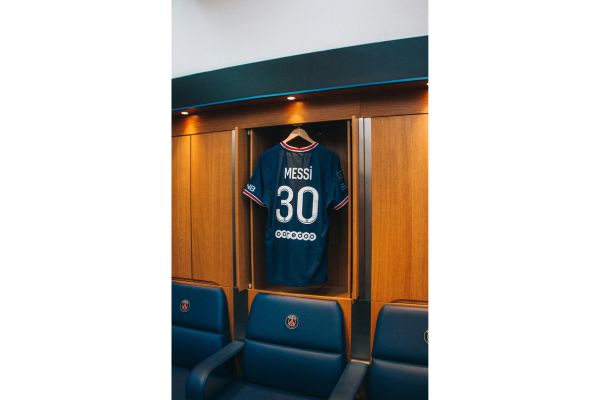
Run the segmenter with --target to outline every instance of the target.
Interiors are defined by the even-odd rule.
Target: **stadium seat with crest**
[[[408,307],[387,305],[382,308],[378,318],[375,334],[369,380],[369,391],[368,400],[426,400],[428,396],[428,310],[424,308]]]
[[[253,301],[244,342],[235,341],[194,368],[189,377],[187,387],[189,398],[196,400],[213,399],[222,400],[239,399],[250,400],[259,399],[290,400],[323,399],[350,400],[354,398],[368,368],[366,364],[355,362],[347,363],[346,354],[343,316],[338,302],[267,294],[258,294]],[[213,371],[240,352],[242,353],[242,377],[236,377],[223,389],[209,394],[207,388]]]
[[[191,370],[202,361],[225,346],[230,342],[230,335],[226,297],[221,288],[197,286],[173,282],[172,288],[172,400],[186,399],[186,383]]]

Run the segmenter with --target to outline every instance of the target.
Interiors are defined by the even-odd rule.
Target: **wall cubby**
[[[338,211],[330,211],[328,246],[328,281],[323,285],[316,287],[291,287],[279,285],[271,285],[266,281],[265,258],[265,234],[267,214],[267,209],[252,203],[249,215],[251,251],[251,277],[252,289],[274,293],[302,294],[338,298],[352,298],[352,256],[352,207],[356,205],[351,193],[349,204]],[[340,120],[314,123],[306,123],[301,126],[313,139],[339,156],[345,179],[352,194],[352,120]],[[249,129],[250,171],[253,171],[262,153],[285,139],[294,128],[293,124]]]

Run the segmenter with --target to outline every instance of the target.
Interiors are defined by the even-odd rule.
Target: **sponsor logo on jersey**
[[[255,186],[251,184],[247,184],[247,189],[251,191],[252,192],[254,192],[256,188]]]
[[[428,331],[427,329],[424,333],[424,340],[428,345]]]
[[[190,301],[186,299],[185,299],[180,302],[180,310],[185,313],[186,312],[188,312],[190,308]]]
[[[291,314],[287,316],[285,320],[285,325],[288,329],[292,330],[296,329],[299,325],[299,319],[295,314]]]
[[[315,233],[309,232],[303,232],[283,230],[275,230],[275,237],[277,238],[295,240],[313,241],[316,240],[317,236]]]

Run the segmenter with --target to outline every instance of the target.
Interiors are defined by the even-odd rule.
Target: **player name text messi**
[[[312,180],[312,165],[308,168],[290,168],[286,167],[284,170],[284,178],[288,179],[303,180]]]

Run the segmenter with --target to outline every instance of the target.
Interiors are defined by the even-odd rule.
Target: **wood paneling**
[[[234,292],[233,294],[234,289],[231,287],[222,287],[226,297],[227,301],[228,313],[231,339],[233,339],[235,330],[234,327],[235,320],[234,309]]]
[[[351,343],[352,309],[352,305],[353,301],[351,299],[343,298],[336,298],[323,296],[292,293],[288,293],[287,296],[316,299],[321,300],[330,300],[337,301],[341,308],[344,319],[346,339],[346,352],[349,360],[351,353],[350,349]],[[253,289],[248,291],[248,309],[250,313],[253,301],[257,294],[262,293],[276,294],[280,295],[282,293],[265,290],[255,290]]]
[[[192,278],[191,249],[191,225],[190,194],[190,137],[174,137],[172,140],[172,276],[182,278]]]
[[[362,117],[393,116],[428,113],[428,91],[424,88],[419,88],[390,93],[386,93],[382,94],[372,93],[361,97],[360,115]]]
[[[233,240],[232,223],[233,219],[232,190],[232,131],[223,131],[191,136],[191,176],[192,256],[193,280],[215,283],[222,286],[233,287]]]
[[[250,226],[251,254],[252,288],[264,288],[266,285],[266,270],[265,259],[264,236],[266,228],[267,209],[258,205],[247,198],[243,199],[250,204]],[[267,135],[262,135],[256,132],[256,130],[251,130],[250,143],[250,170],[252,174],[255,169],[261,154],[272,145]]]
[[[305,101],[283,102],[267,104],[256,106],[240,106],[234,109],[216,110],[202,112],[182,118],[178,118],[173,121],[173,135],[182,135],[226,129],[236,126],[248,128],[271,126],[301,123],[309,121],[313,122],[342,119],[344,115],[349,116],[358,114],[360,104],[357,96],[343,97],[332,99],[313,99]]]
[[[249,221],[250,205],[246,198],[242,195],[242,191],[250,176],[249,145],[249,137],[245,129],[235,129],[235,180],[233,196],[235,200],[236,240],[236,259],[237,289],[244,290],[248,288],[250,268],[250,234]]]
[[[383,302],[393,302],[401,300],[418,301],[427,301],[428,297],[428,160],[427,115],[412,115],[408,116],[373,118],[372,124],[372,300]]]
[[[359,206],[359,150],[358,127],[358,119],[354,116],[351,121],[350,141],[352,145],[350,149],[351,153],[351,188],[349,204],[351,215],[351,243],[350,247],[351,253],[351,264],[352,272],[351,276],[352,280],[352,298],[357,299],[359,295]]]
[[[184,117],[177,113],[173,115],[172,136],[184,135],[233,129],[235,126],[247,128],[261,127],[300,123],[350,119],[354,116],[359,117],[365,117],[427,113],[427,87],[411,88],[380,89],[370,88],[359,93],[345,94],[330,93],[327,97],[304,98],[298,96],[299,100],[292,102],[274,98],[272,103],[250,104],[241,104],[234,107],[200,110],[195,110],[189,115]]]

